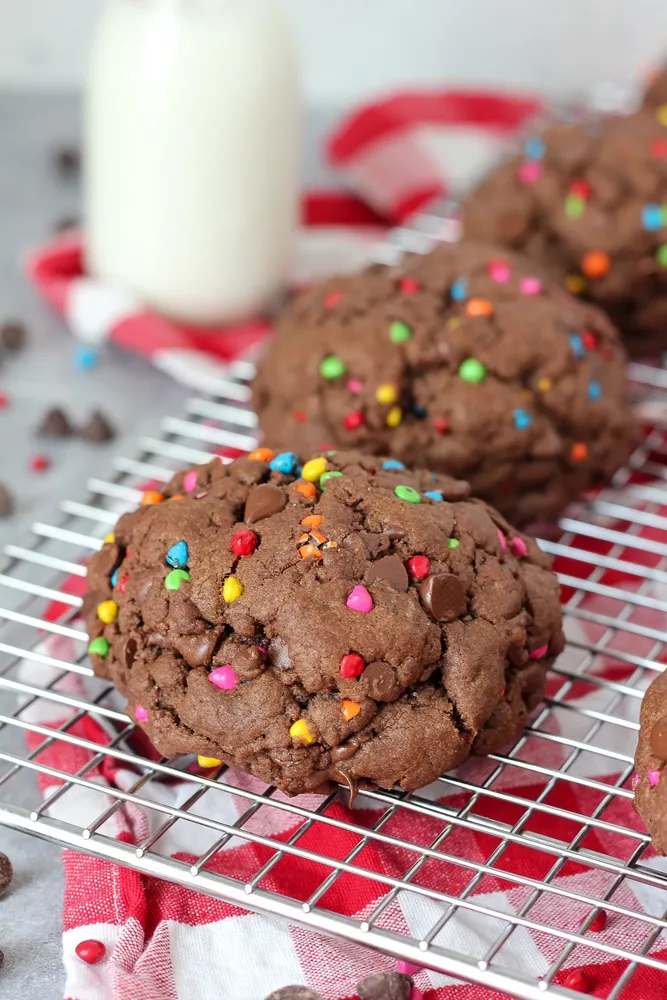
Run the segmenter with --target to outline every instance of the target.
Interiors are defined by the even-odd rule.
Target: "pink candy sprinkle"
[[[350,379],[347,383],[347,387],[348,391],[352,392],[357,394],[362,392],[363,386],[362,382],[357,379]]]
[[[142,706],[138,705],[135,710],[135,717],[136,721],[140,723],[144,723],[148,721],[148,713],[146,709]]]
[[[631,783],[632,790],[636,790],[640,782],[640,776],[636,771],[632,776]]]
[[[184,488],[187,493],[192,493],[197,485],[197,476],[196,471],[192,470],[185,475],[183,482]]]
[[[374,608],[373,600],[368,590],[362,585],[356,585],[347,598],[346,605],[350,609],[362,613],[368,613]]]
[[[501,283],[507,283],[510,279],[511,273],[509,265],[504,261],[498,260],[489,262],[489,275],[494,282]]]
[[[504,535],[498,527],[497,529],[497,533],[502,552],[506,553],[507,550],[506,539]]]
[[[647,776],[651,787],[655,787],[658,785],[660,777],[660,771],[656,770],[647,770]]]
[[[520,558],[526,556],[528,550],[526,544],[522,539],[515,537],[510,540],[510,547],[513,554]]]
[[[542,171],[541,163],[534,161],[526,161],[519,166],[518,174],[519,180],[525,184],[531,184],[536,182],[540,178]]]
[[[399,960],[397,962],[397,968],[399,972],[409,976],[413,976],[417,974],[421,971],[422,967],[411,963]]]
[[[544,644],[536,649],[531,653],[529,658],[533,660],[540,660],[544,658],[547,654],[548,650],[548,644]]]
[[[257,648],[259,652],[266,656],[268,653],[268,647],[264,645],[259,645],[255,648]]]
[[[519,283],[519,288],[522,294],[529,296],[538,295],[542,290],[543,285],[539,278],[533,276],[529,276],[521,279]]]
[[[238,683],[238,678],[231,665],[225,665],[216,668],[211,671],[209,675],[209,681],[218,688],[224,690],[231,690],[235,689]]]

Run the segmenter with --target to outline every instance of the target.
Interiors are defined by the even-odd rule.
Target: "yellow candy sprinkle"
[[[575,295],[580,294],[585,290],[586,284],[584,279],[581,275],[571,274],[566,277],[564,283],[567,290]]]
[[[205,768],[211,768],[220,766],[223,762],[220,760],[215,758],[199,755],[197,759],[200,767]]]
[[[105,536],[103,540],[105,544],[113,544],[115,541],[115,534],[112,532]]]
[[[546,377],[538,379],[538,389],[542,392],[546,392],[550,390],[552,383],[550,379]]]
[[[300,719],[293,723],[289,730],[289,733],[292,738],[305,743],[308,745],[314,742],[314,737],[310,731],[309,727],[304,719]]]
[[[99,604],[97,608],[97,614],[99,619],[106,624],[110,624],[116,620],[118,613],[118,607],[115,601],[111,600],[107,600]]]
[[[305,480],[313,483],[318,481],[326,470],[327,464],[326,458],[319,457],[310,460],[304,464],[301,474],[301,477]]]
[[[244,591],[243,585],[241,583],[236,577],[230,576],[224,581],[222,593],[224,601],[229,604],[240,598]]]
[[[390,405],[397,402],[398,396],[396,388],[390,384],[381,384],[377,389],[375,394],[377,402],[384,405]]]
[[[533,394],[531,390],[527,389],[523,389],[521,394],[523,399],[527,400],[531,400],[533,398]]]
[[[656,110],[656,117],[659,123],[664,126],[667,126],[667,104],[661,104]]]
[[[388,414],[386,419],[386,423],[391,429],[396,427],[402,422],[402,409],[397,406],[391,409]]]

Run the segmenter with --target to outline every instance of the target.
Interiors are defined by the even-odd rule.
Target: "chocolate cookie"
[[[492,240],[510,248],[523,251],[567,289],[604,308],[620,330],[632,355],[659,353],[667,347],[667,208],[667,117],[660,109],[585,123],[554,124],[541,135],[528,139],[521,154],[498,167],[470,193],[463,206],[463,226],[467,238]]]
[[[409,465],[419,465],[469,480],[474,493],[493,504],[516,525],[556,515],[584,489],[609,479],[631,453],[637,430],[626,397],[623,349],[615,331],[602,312],[579,302],[539,276],[528,260],[486,245],[464,243],[408,260],[399,270],[375,265],[359,275],[332,280],[301,295],[280,324],[279,332],[261,362],[254,388],[254,403],[267,444],[309,451],[327,443],[391,456]]]
[[[666,122],[667,125],[667,67],[663,65],[659,68],[649,77],[643,96],[642,106],[646,109],[657,109],[664,105]]]
[[[663,775],[667,759],[667,673],[662,673],[654,680],[645,693],[641,707],[639,739],[635,756],[635,773],[631,784],[635,792],[635,807],[651,836],[654,848],[661,854],[667,854],[667,775]]]
[[[147,493],[145,505],[121,518],[113,535],[90,561],[85,609],[94,672],[111,679],[128,699],[128,714],[142,724],[162,754],[197,753],[206,767],[224,760],[294,795],[333,779],[346,783],[353,793],[358,784],[416,789],[463,761],[470,753],[492,751],[514,740],[543,694],[545,671],[563,647],[558,584],[546,555],[484,503],[470,498],[467,484],[425,472],[409,473],[397,463],[346,452],[322,454],[304,463],[292,452],[277,454],[261,449],[226,466],[217,461],[175,477],[163,494]]]

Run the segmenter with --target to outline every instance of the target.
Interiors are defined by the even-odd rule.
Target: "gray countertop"
[[[79,105],[75,96],[0,94],[0,321],[14,316],[26,322],[30,341],[25,350],[0,363],[0,392],[9,395],[11,405],[0,411],[0,481],[8,485],[17,499],[17,512],[12,518],[0,521],[0,550],[8,542],[27,538],[32,522],[49,518],[61,499],[81,497],[90,476],[103,476],[114,453],[132,454],[136,437],[154,430],[160,415],[181,409],[187,391],[137,357],[108,347],[96,368],[88,372],[78,371],[73,361],[75,342],[62,323],[42,304],[22,274],[26,252],[43,241],[60,218],[79,214],[78,184],[57,175],[52,154],[61,146],[78,142]],[[0,996],[34,1000],[58,1000],[62,995],[64,974],[61,962],[62,874],[57,847],[0,827],[0,849],[9,855],[15,866],[15,882],[0,904],[0,947],[6,955],[0,974]],[[71,439],[54,443],[37,438],[34,430],[47,407],[60,404],[79,422],[100,405],[117,426],[117,440],[102,447]],[[304,175],[311,186],[331,186],[331,179],[318,161],[322,137],[332,119],[332,114],[309,115],[304,156]],[[29,459],[39,452],[53,459],[49,470],[40,474],[29,470]],[[25,802],[34,801],[35,789],[26,785]]]

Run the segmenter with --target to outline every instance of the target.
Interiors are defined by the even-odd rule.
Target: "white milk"
[[[131,291],[155,309],[187,322],[206,325],[247,316],[269,301],[283,287],[289,272],[297,217],[299,110],[296,58],[288,28],[275,0],[109,0],[93,49],[88,82],[85,121],[85,207],[88,265],[91,272]]]

